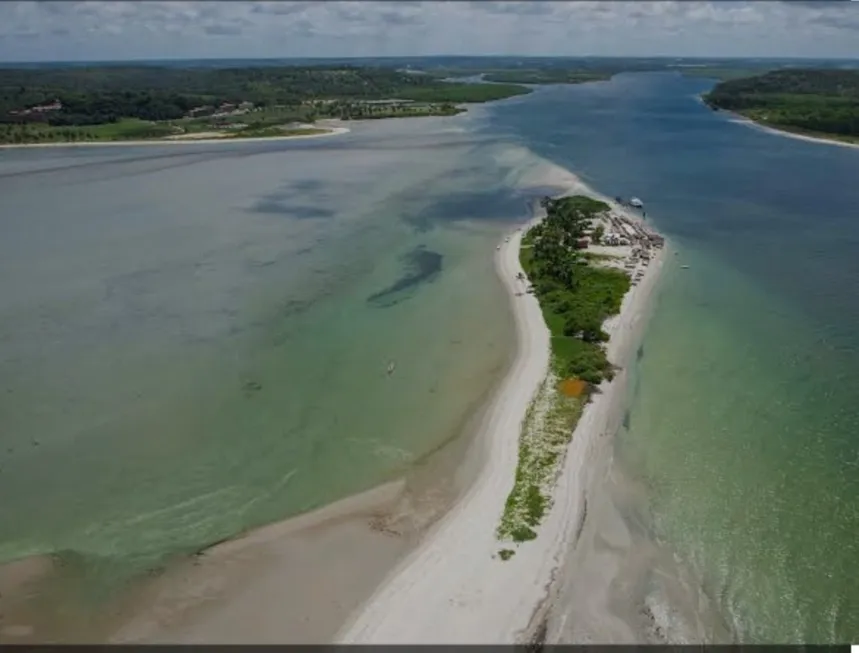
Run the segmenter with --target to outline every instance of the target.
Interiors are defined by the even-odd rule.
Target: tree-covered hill
[[[389,69],[340,65],[335,67],[274,67],[213,69],[142,66],[120,67],[116,66],[32,69],[0,69],[0,123],[41,122],[56,126],[102,124],[128,118],[156,121],[180,119],[196,106],[251,102],[257,107],[294,106],[314,100],[370,100],[397,99],[430,102],[481,102],[528,92],[524,87],[511,85],[495,86],[451,84],[429,77]],[[46,106],[59,100],[60,109],[44,111],[27,111],[35,107]]]
[[[843,137],[859,138],[859,70],[845,69],[783,69],[756,76],[722,82],[703,98],[713,108],[734,111],[758,122],[788,130]]]

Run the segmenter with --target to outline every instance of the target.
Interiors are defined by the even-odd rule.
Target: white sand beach
[[[744,125],[771,134],[798,140],[815,143],[831,145],[850,148],[859,148],[859,143],[848,142],[831,138],[817,137],[778,129],[758,123],[745,117],[737,116],[739,117],[732,118],[731,122]]]
[[[351,129],[341,126],[328,126],[318,125],[309,127],[325,129],[325,133],[302,134],[278,136],[245,138],[237,137],[228,137],[221,132],[211,132],[187,135],[186,137],[167,137],[158,139],[109,141],[33,143],[21,144],[0,144],[0,150],[7,149],[78,147],[106,147],[129,146],[212,144],[259,142],[295,140],[329,137],[348,133]]]
[[[537,531],[536,540],[519,545],[514,556],[503,562],[496,554],[507,545],[496,540],[496,529],[516,471],[521,421],[549,366],[549,335],[536,298],[529,294],[516,295],[522,288],[514,277],[522,270],[518,257],[522,231],[515,232],[497,254],[497,269],[512,298],[520,350],[473,446],[483,448],[484,465],[469,492],[436,526],[417,549],[407,556],[339,634],[338,643],[415,644],[519,643],[530,640],[550,602],[554,581],[568,552],[573,548],[585,512],[583,470],[602,435],[610,434],[621,414],[625,374],[604,385],[585,410],[575,430],[556,489],[553,507]],[[634,349],[664,255],[658,253],[640,283],[625,296],[620,314],[606,323],[610,336],[609,359],[619,365]]]

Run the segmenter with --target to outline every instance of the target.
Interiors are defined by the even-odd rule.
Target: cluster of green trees
[[[562,376],[579,378],[594,386],[613,375],[613,369],[606,356],[603,343],[609,338],[602,326],[606,319],[619,311],[623,297],[630,287],[629,277],[621,271],[589,265],[588,261],[576,247],[576,243],[590,227],[597,214],[609,210],[609,205],[585,196],[573,196],[556,199],[546,198],[541,202],[547,213],[547,217],[527,234],[522,251],[522,264],[531,281],[552,335],[552,348],[558,371]]]
[[[432,115],[454,115],[462,111],[453,104],[449,102],[431,104],[418,102],[397,104],[372,104],[350,101],[340,101],[324,108],[322,112],[314,111],[314,117],[325,114],[345,120],[357,120],[423,116]]]
[[[757,76],[726,81],[719,84],[703,98],[713,108],[733,111],[760,122],[784,129],[851,137],[859,137],[859,70],[819,69],[781,69]]]
[[[211,69],[203,68],[189,69],[147,66],[131,67],[94,67],[45,69],[0,69],[0,123],[38,122],[55,126],[104,124],[131,117],[149,121],[177,120],[183,117],[194,107],[249,101],[259,107],[280,106],[300,106],[312,100],[364,100],[399,99],[438,103],[482,102],[529,91],[519,86],[493,87],[446,83],[427,75],[416,75],[384,68],[364,68],[352,66],[324,67],[274,67]],[[62,104],[62,110],[25,115],[16,112],[59,99]],[[341,105],[321,105],[316,111],[324,117],[342,117],[337,111]]]

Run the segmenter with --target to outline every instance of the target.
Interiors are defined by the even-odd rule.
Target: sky
[[[447,54],[467,55],[614,56],[790,57],[859,58],[859,0],[737,2],[729,0],[634,1],[602,0],[503,2],[361,0],[301,2],[279,1],[212,2],[139,0],[133,1],[90,0],[28,1],[0,0],[0,61],[62,61],[205,58],[245,58],[395,56]]]

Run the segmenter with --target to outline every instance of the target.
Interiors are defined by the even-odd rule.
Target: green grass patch
[[[290,129],[277,126],[269,127],[249,127],[245,129],[238,130],[231,135],[232,138],[255,138],[278,137],[287,137],[326,134],[330,130],[318,128],[296,128]]]
[[[172,127],[164,123],[157,123],[131,118],[109,123],[81,126],[52,126],[40,123],[0,125],[0,142],[8,143],[91,142],[141,140],[166,137],[172,133]]]
[[[509,560],[515,554],[514,550],[505,548],[498,551],[498,556],[504,561]]]
[[[536,529],[551,505],[551,491],[573,431],[586,402],[586,398],[567,397],[558,392],[552,376],[543,383],[529,406],[520,435],[519,454],[514,486],[507,498],[499,527],[496,534],[500,540],[508,540],[519,543],[536,539]]]

